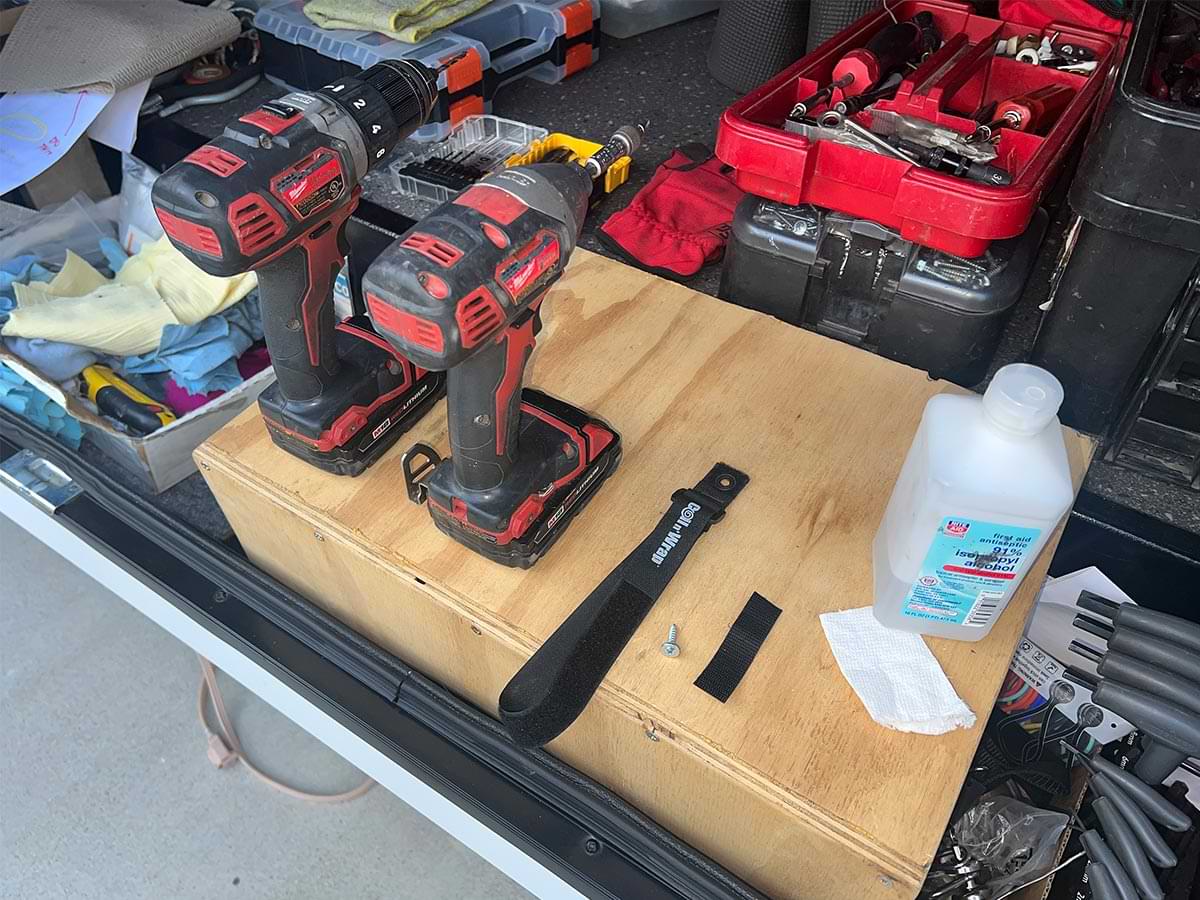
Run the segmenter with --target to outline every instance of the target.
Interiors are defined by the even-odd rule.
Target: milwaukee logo
[[[682,530],[692,524],[695,514],[701,509],[700,505],[690,501],[682,510],[676,522],[671,525],[670,529],[660,545],[651,556],[651,560],[655,566],[661,566],[673,548],[677,545],[681,538]]]

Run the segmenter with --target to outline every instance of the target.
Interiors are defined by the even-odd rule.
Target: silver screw
[[[677,638],[678,630],[676,624],[671,624],[669,630],[667,641],[662,644],[661,648],[663,655],[672,658],[676,657],[680,654],[680,649],[677,643]]]

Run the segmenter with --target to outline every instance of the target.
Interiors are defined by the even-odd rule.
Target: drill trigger
[[[418,442],[402,455],[401,463],[406,493],[410,501],[422,506],[426,501],[428,493],[427,486],[420,480],[428,473],[437,467],[441,463],[442,459],[435,449],[426,444]],[[417,458],[425,460],[414,472],[413,461]]]

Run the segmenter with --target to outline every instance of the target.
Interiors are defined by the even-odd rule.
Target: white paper
[[[123,152],[131,152],[136,138],[139,114],[151,81],[147,80],[119,91],[103,109],[93,122],[88,130],[89,137]]]
[[[956,693],[940,666],[920,635],[887,628],[876,620],[870,607],[821,614],[819,618],[837,665],[873,720],[895,730],[936,736],[956,728],[971,728],[976,720],[975,715]]]
[[[1075,615],[1083,611],[1075,605],[1081,591],[1086,590],[1118,603],[1132,602],[1130,597],[1122,591],[1095,566],[1047,580],[1026,628],[1026,635],[1040,647],[1065,665],[1075,666],[1096,677],[1095,664],[1070,650],[1069,645],[1072,640],[1094,645],[1102,642],[1073,625]]]
[[[17,188],[43,172],[60,159],[89,127],[112,97],[111,91],[92,88],[75,92],[11,93],[0,96],[0,195]]]

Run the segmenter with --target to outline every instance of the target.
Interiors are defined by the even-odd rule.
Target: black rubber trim
[[[766,897],[685,844],[677,841],[663,842],[664,829],[634,808],[620,802],[613,804],[613,795],[545,751],[518,749],[507,736],[501,725],[471,705],[453,698],[451,722],[464,726],[452,734],[456,743],[470,748],[475,754],[498,763],[503,770],[524,772],[524,786],[554,808],[569,808],[578,814],[580,823],[594,834],[603,851],[613,817],[621,823],[621,834],[634,854],[691,898],[740,898],[758,900]],[[400,703],[417,721],[445,722],[446,692],[415,671],[401,686]],[[539,763],[535,769],[528,766],[531,759]],[[620,896],[641,897],[635,891]],[[697,879],[697,869],[703,874]]]
[[[722,643],[708,664],[693,684],[723,703],[728,700],[748,670],[782,610],[755,591],[743,607]]]
[[[199,623],[275,675],[379,750],[591,898],[651,900],[678,898],[765,900],[764,896],[657,825],[610,792],[546,754],[521,750],[508,741],[497,723],[365,639],[250,564],[246,559],[108,478],[100,469],[7,411],[0,408],[0,459],[26,447],[61,467],[86,491],[55,514],[106,555],[116,556],[160,585],[162,595]]]

